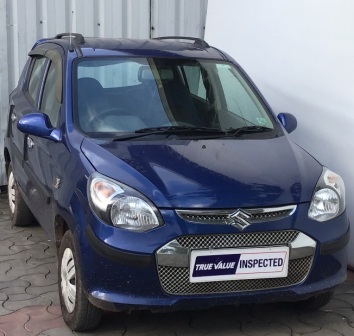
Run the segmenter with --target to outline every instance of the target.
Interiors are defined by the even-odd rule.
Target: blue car
[[[329,303],[335,287],[346,279],[349,224],[345,208],[345,189],[341,177],[322,165],[287,136],[297,127],[296,117],[285,112],[276,116],[245,72],[231,57],[200,39],[187,37],[166,37],[147,40],[87,38],[79,34],[60,34],[52,38],[37,41],[30,52],[17,86],[11,94],[4,152],[8,177],[8,195],[13,225],[26,226],[37,220],[56,244],[58,255],[59,292],[64,320],[72,330],[88,330],[98,326],[103,311],[197,309],[220,305],[280,301],[298,301],[303,307],[317,309]]]

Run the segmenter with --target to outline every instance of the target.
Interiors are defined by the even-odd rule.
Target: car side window
[[[57,70],[52,62],[49,67],[45,81],[41,104],[40,111],[48,115],[51,122],[52,126],[57,126],[58,116],[59,112],[60,104],[56,98],[55,91],[56,88],[55,81],[57,77]]]
[[[192,66],[186,65],[188,66],[183,66],[183,68],[188,84],[191,93],[200,98],[204,100],[208,99],[207,98],[207,94],[205,86],[203,82],[201,71],[201,68],[198,66]]]
[[[31,72],[27,87],[27,92],[30,98],[32,98],[33,102],[36,102],[37,100],[39,89],[41,85],[43,73],[45,68],[46,58],[44,57],[37,57],[32,60],[33,63]]]

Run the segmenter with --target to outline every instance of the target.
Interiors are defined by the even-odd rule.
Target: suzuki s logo
[[[228,216],[226,220],[226,223],[234,226],[241,230],[246,229],[244,228],[248,227],[251,223],[247,220],[252,216],[240,209],[238,209],[238,210]]]

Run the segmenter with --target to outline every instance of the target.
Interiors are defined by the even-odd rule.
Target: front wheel
[[[68,230],[64,235],[59,248],[58,259],[59,257],[58,264],[59,294],[63,318],[67,325],[74,331],[84,331],[91,330],[97,327],[101,321],[102,311],[90,303],[83,291],[81,277],[78,267],[78,260],[75,248],[73,235]]]

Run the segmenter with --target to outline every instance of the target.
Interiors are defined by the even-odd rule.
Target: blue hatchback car
[[[87,330],[98,326],[103,310],[116,311],[139,309],[163,310],[170,309],[195,309],[228,304],[279,301],[299,301],[306,308],[319,308],[328,303],[336,286],[346,280],[347,250],[349,224],[345,209],[345,190],[341,177],[323,166],[305,151],[289,139],[288,134],[296,128],[296,117],[286,113],[275,116],[268,104],[240,66],[225,53],[196,38],[167,37],[148,40],[86,38],[79,34],[60,34],[55,37],[38,41],[31,50],[17,87],[11,94],[4,152],[8,177],[8,194],[12,220],[16,226],[27,226],[36,218],[57,245],[59,290],[64,321],[74,330]]]

